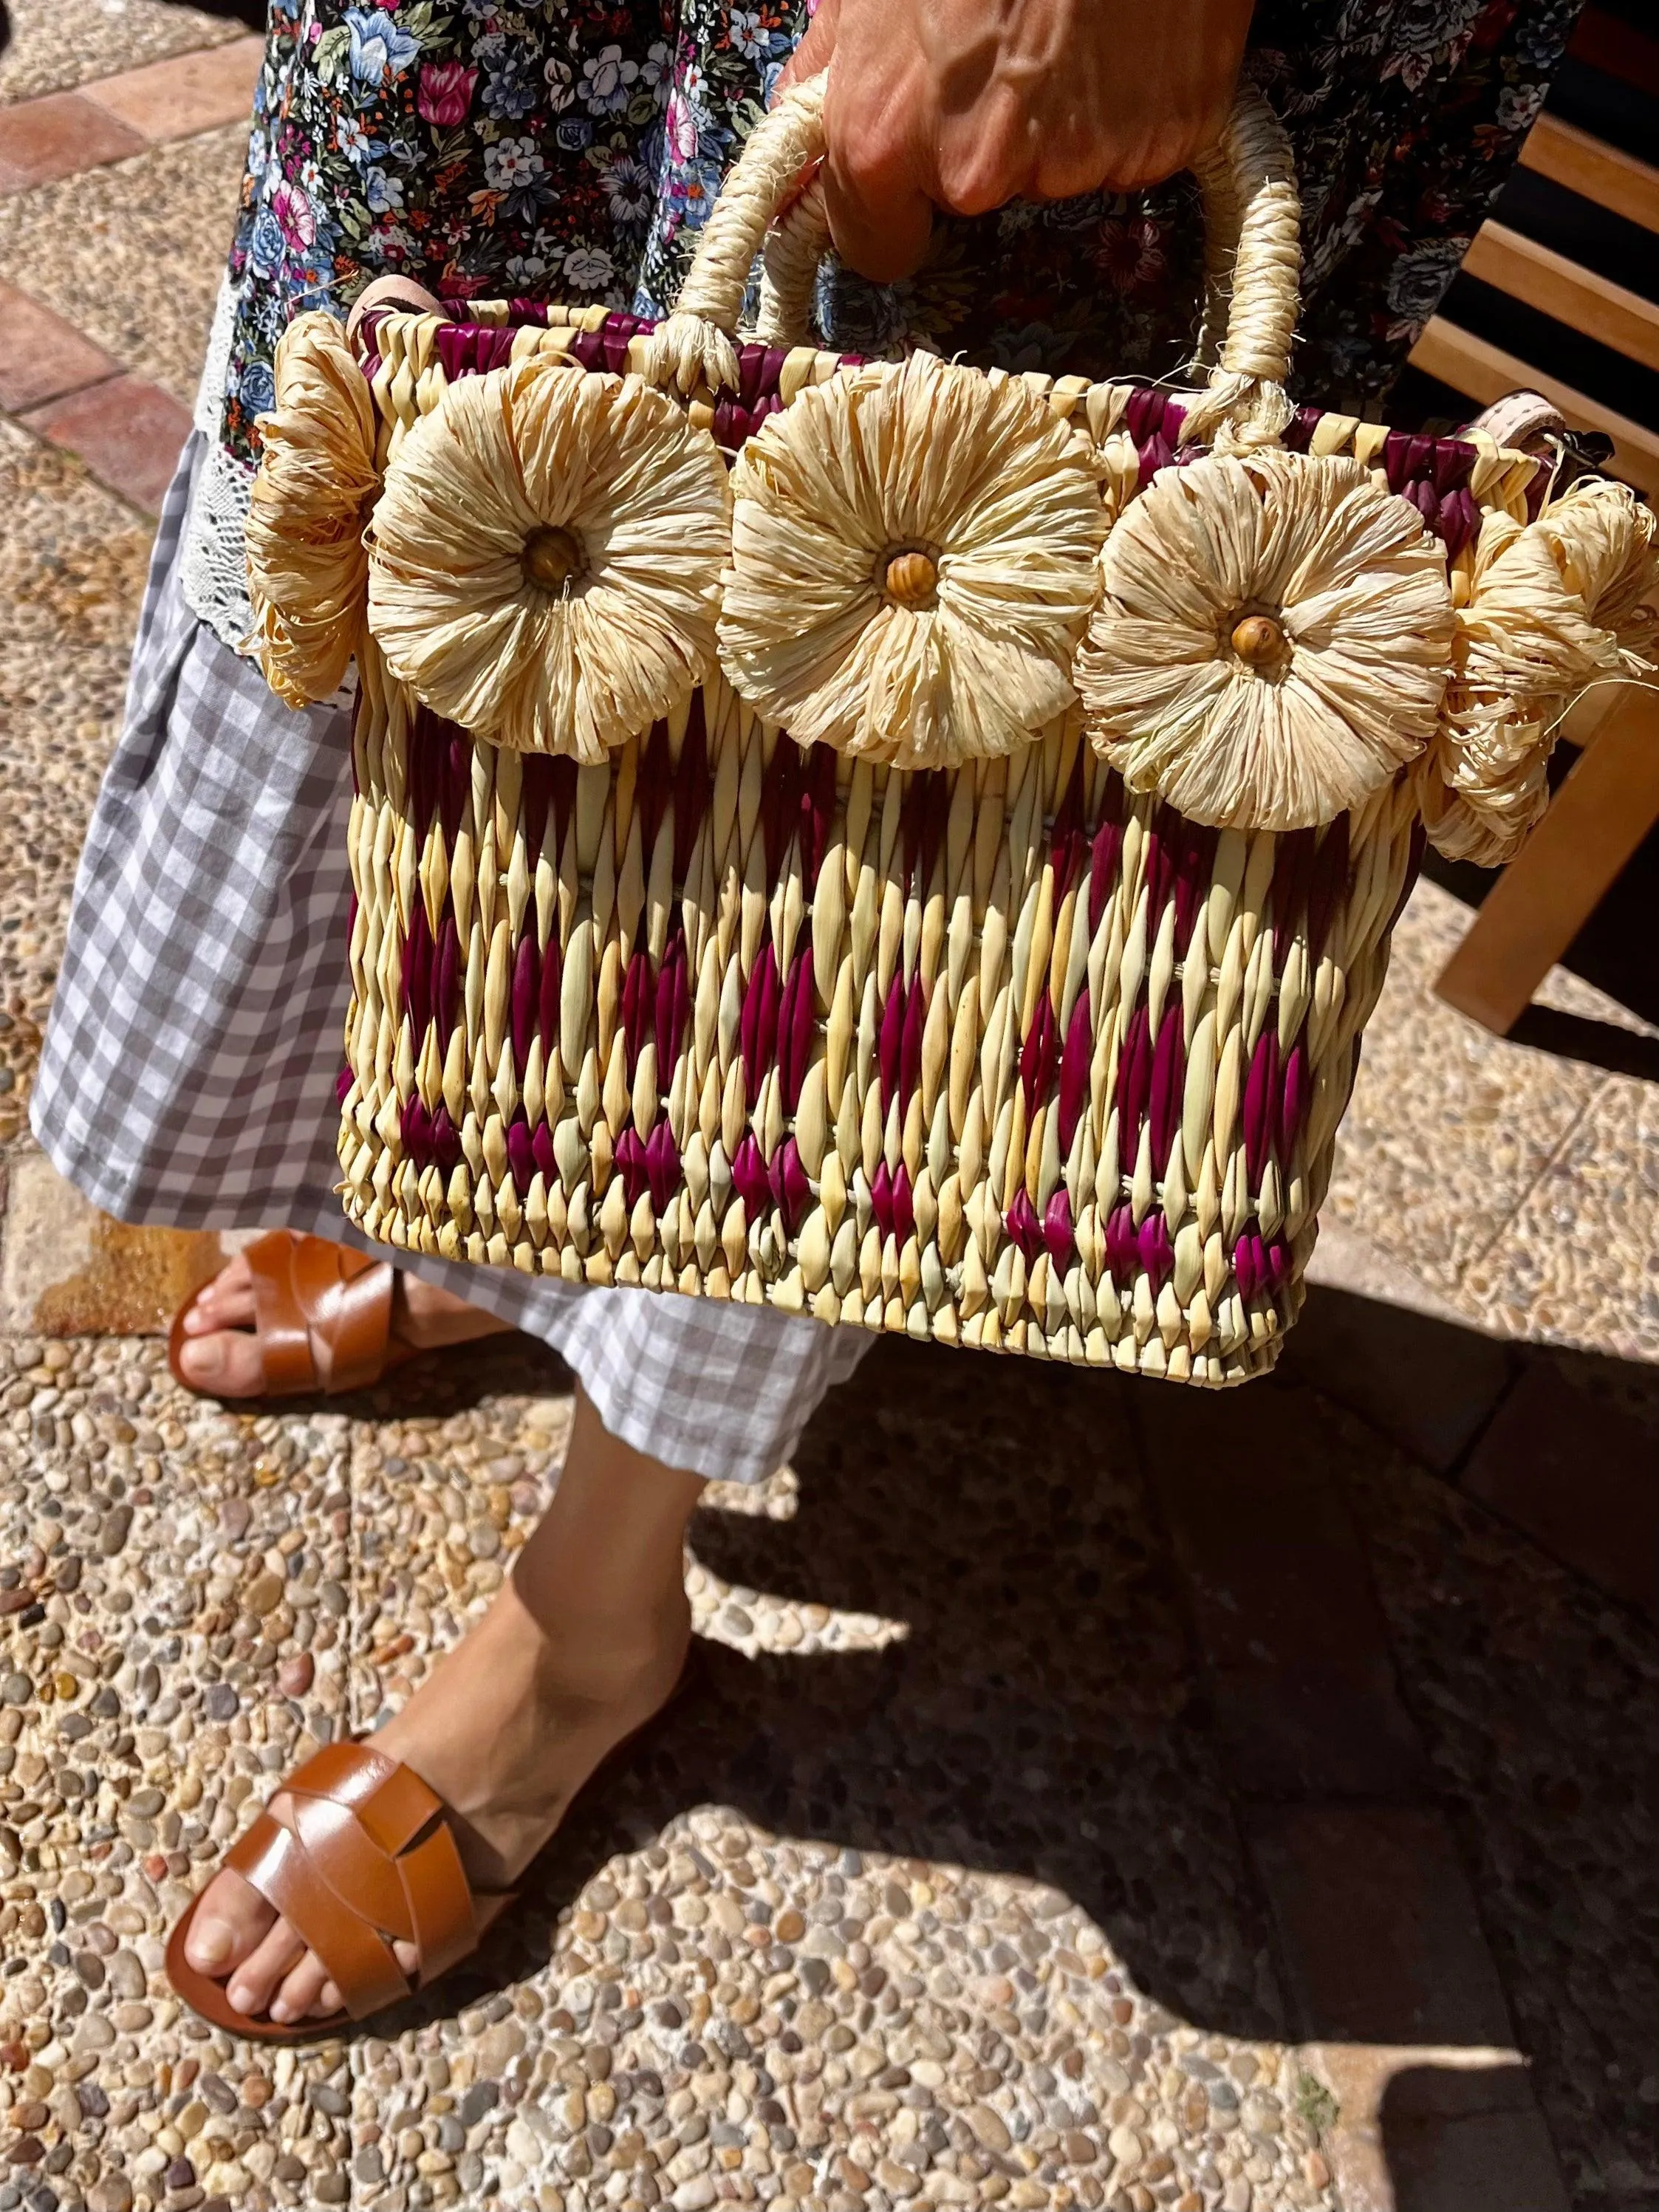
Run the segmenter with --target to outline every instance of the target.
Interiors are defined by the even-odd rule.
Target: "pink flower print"
[[[297,183],[285,182],[276,187],[271,198],[271,210],[288,248],[294,252],[302,252],[313,243],[316,234],[315,213],[304,191]]]
[[[695,160],[698,150],[698,136],[695,113],[681,91],[677,87],[671,94],[665,117],[665,135],[671,159],[677,163],[687,163]]]
[[[416,102],[417,112],[425,120],[441,127],[457,125],[465,119],[479,71],[455,62],[441,64],[427,64],[421,70]]]

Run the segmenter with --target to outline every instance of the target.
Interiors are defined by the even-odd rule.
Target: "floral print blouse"
[[[402,0],[372,8],[324,0],[273,0],[230,270],[238,304],[222,426],[226,445],[244,461],[258,450],[253,420],[273,402],[273,346],[289,317],[308,307],[342,312],[372,276],[404,271],[447,298],[528,296],[665,312],[727,167],[765,106],[811,9],[804,0]],[[1374,411],[1451,278],[1534,120],[1577,11],[1578,0],[1258,0],[1253,70],[1291,131],[1305,206],[1305,301],[1295,382],[1322,404]],[[1170,373],[1190,343],[1199,288],[1200,234],[1191,184],[1182,179],[1143,198],[1094,196],[940,225],[928,264],[915,279],[883,290],[833,271],[820,299],[827,344],[888,352],[915,336],[981,362],[1093,375]]]

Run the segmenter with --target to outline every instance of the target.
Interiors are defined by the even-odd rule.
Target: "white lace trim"
[[[221,280],[193,410],[194,428],[216,441],[222,434],[222,422],[239,299],[235,285],[228,273]]]
[[[234,652],[251,630],[252,618],[246,582],[246,527],[253,471],[223,447],[222,422],[237,305],[236,289],[227,276],[221,287],[194,410],[194,425],[206,442],[194,479],[180,550],[179,585],[187,606]]]
[[[233,651],[238,651],[253,625],[246,580],[246,532],[253,471],[219,445],[216,435],[208,444],[194,480],[180,553],[180,588],[187,606]]]

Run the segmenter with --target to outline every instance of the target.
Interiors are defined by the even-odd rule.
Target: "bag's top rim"
[[[1354,451],[1358,438],[1366,442],[1365,459],[1384,476],[1391,491],[1411,501],[1453,557],[1479,533],[1480,502],[1472,479],[1514,468],[1528,472],[1523,495],[1529,520],[1542,507],[1551,471],[1540,458],[1498,447],[1492,441],[1399,431],[1332,410],[1300,405],[1282,438],[1288,451]],[[568,332],[568,356],[589,371],[622,374],[638,366],[639,344],[656,326],[654,320],[614,310],[514,298],[499,302],[446,298],[430,343],[446,382],[507,366],[520,331],[555,329]],[[815,349],[778,348],[746,339],[737,345],[740,377],[738,391],[700,409],[720,446],[734,452],[769,416],[782,410],[802,381],[817,381],[834,369],[862,366],[869,357],[854,352],[817,353],[817,373],[803,378],[791,369]],[[1044,389],[1068,382],[1083,392],[1111,385],[1124,396],[1116,426],[1127,433],[1139,452],[1141,488],[1162,468],[1194,456],[1205,448],[1179,443],[1188,406],[1196,395],[1134,380],[1056,379],[1041,375]],[[389,318],[404,323],[437,320],[377,307],[365,315],[356,338],[364,372],[372,383],[381,369],[380,332]]]

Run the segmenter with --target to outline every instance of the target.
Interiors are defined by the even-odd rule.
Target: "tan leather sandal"
[[[470,1955],[516,1893],[476,1893],[467,1878],[442,1800],[408,1767],[364,1743],[343,1742],[321,1749],[281,1785],[292,1800],[291,1828],[264,1811],[220,1862],[250,1883],[315,1955],[343,1994],[342,2011],[286,2025],[240,2014],[230,2005],[226,1983],[198,1972],[185,1958],[185,1947],[200,1899],[192,1900],[168,1939],[165,1968],[175,1993],[210,2023],[246,2039],[297,2043],[325,2038],[408,1998]],[[391,1947],[394,1940],[414,1945],[419,1962],[412,1978],[405,1974]]]
[[[362,1742],[348,1741],[321,1749],[278,1786],[293,1799],[292,1828],[263,1811],[222,1857],[208,1883],[227,1867],[240,1875],[290,1926],[340,1988],[344,2005],[337,2014],[284,2025],[238,2013],[229,2003],[227,1983],[198,1972],[184,1954],[200,1897],[192,1900],[168,1937],[165,1968],[174,1993],[210,2024],[249,2040],[295,2043],[325,2039],[421,1991],[473,1953],[518,1892],[475,1892],[464,1869],[443,1802],[410,1768]],[[567,1806],[560,1825],[651,1736],[703,1678],[702,1650],[694,1639],[675,1686],[661,1705],[608,1751]],[[405,1975],[391,1947],[394,1940],[415,1945],[418,1963],[414,1977]]]
[[[396,1268],[352,1249],[288,1230],[277,1230],[260,1237],[244,1250],[252,1279],[256,1339],[260,1354],[263,1378],[258,1390],[230,1402],[316,1394],[336,1395],[368,1388],[417,1354],[417,1348],[396,1343],[391,1334]],[[170,1330],[167,1360],[174,1379],[196,1395],[214,1396],[184,1374],[180,1360],[187,1319],[204,1293],[199,1291],[177,1311]]]

